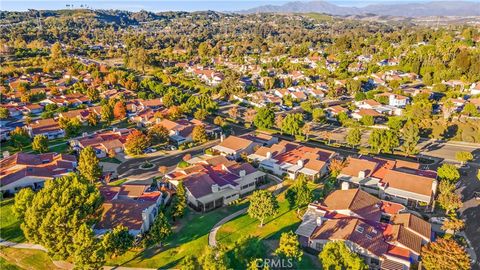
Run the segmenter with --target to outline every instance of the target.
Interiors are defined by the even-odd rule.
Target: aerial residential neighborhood
[[[5,0],[0,6],[0,269],[112,269],[135,270],[170,269],[290,269],[457,270],[480,269],[480,5],[477,1],[396,3],[379,0],[367,4],[318,1],[265,4],[261,1],[200,1],[77,2]]]

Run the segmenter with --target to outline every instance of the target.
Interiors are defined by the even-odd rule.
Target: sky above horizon
[[[29,9],[49,10],[64,9],[86,8],[95,9],[113,9],[133,11],[145,10],[154,12],[165,11],[201,11],[205,10],[226,11],[235,11],[248,9],[263,5],[280,5],[297,0],[286,1],[282,0],[209,0],[143,0],[137,1],[133,0],[100,0],[94,1],[88,0],[84,1],[48,0],[31,0],[27,1],[17,0],[0,0],[0,10],[15,11],[25,11]],[[359,0],[332,0],[328,2],[341,6],[351,6],[362,7],[370,4],[387,3],[400,3],[429,2],[433,0]],[[473,0],[473,2],[479,2],[480,0]]]

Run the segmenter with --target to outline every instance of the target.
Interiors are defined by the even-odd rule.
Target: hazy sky
[[[297,0],[228,0],[139,0],[118,0],[114,1],[108,0],[99,0],[95,1],[89,0],[85,1],[49,0],[32,0],[28,1],[16,0],[0,0],[0,10],[23,11],[30,9],[61,9],[86,7],[94,9],[115,9],[135,11],[143,10],[154,11],[193,11],[204,10],[227,11],[233,11],[247,9],[266,4],[279,5],[292,1],[299,1]],[[364,6],[369,4],[388,3],[400,3],[423,2],[429,2],[429,0],[357,0],[333,0],[328,2],[343,6]],[[480,0],[472,0],[475,2],[480,2]]]

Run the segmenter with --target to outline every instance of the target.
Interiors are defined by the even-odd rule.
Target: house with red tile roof
[[[124,145],[126,141],[127,136],[131,133],[131,129],[114,129],[114,130],[91,134],[91,135],[86,134],[80,138],[77,138],[70,141],[70,145],[71,145],[73,149],[80,150],[86,147],[90,146],[95,150],[97,157],[102,158],[107,156],[111,154],[116,154],[120,153],[124,151]]]
[[[404,161],[365,157],[357,158],[349,157],[346,161],[347,165],[343,168],[337,178],[339,181],[346,182],[350,185],[361,189],[385,199],[400,203],[412,207],[424,208],[432,211],[437,187],[436,172],[420,169],[420,164],[411,162]]]
[[[26,128],[29,135],[29,136],[33,138],[37,135],[45,135],[50,140],[58,138],[62,138],[65,137],[65,132],[60,126],[58,122],[52,118],[47,118],[49,119],[40,119],[33,122],[29,125]]]
[[[64,112],[60,112],[58,116],[64,118],[70,119],[77,118],[82,124],[86,125],[90,114],[97,115],[95,116],[100,117],[101,113],[101,106],[97,106],[93,107],[89,107],[84,109],[72,110]]]
[[[71,155],[53,153],[35,154],[29,154],[20,152],[5,158],[0,161],[0,191],[3,192],[16,193],[20,188],[30,187],[35,190],[41,188],[46,180],[62,176],[73,171],[77,165],[76,157]]]
[[[177,168],[164,176],[172,184],[177,186],[179,182],[183,183],[187,192],[188,203],[194,208],[200,211],[208,211],[225,205],[251,192],[264,183],[266,174],[256,169],[251,165],[247,163],[239,163],[227,159],[223,156],[220,155],[216,156],[202,156],[189,160],[190,166],[183,168]]]
[[[195,119],[190,120],[186,119],[181,119],[173,121],[166,119],[160,120],[158,124],[162,125],[169,130],[170,134],[170,140],[174,142],[175,144],[180,145],[184,143],[192,142],[193,141],[192,137],[192,133],[195,126],[202,125],[205,127],[206,132],[208,136],[215,136],[220,134],[221,128],[215,125],[209,124],[205,122]]]
[[[296,232],[299,237],[299,241],[302,246],[321,251],[324,245],[330,241],[343,241],[349,249],[361,256],[371,269],[410,269],[411,263],[418,262],[421,247],[431,241],[431,225],[426,221],[409,213],[404,213],[405,208],[396,203],[382,200],[359,189],[345,189],[337,190],[328,195],[322,202],[316,202],[309,205]]]
[[[162,193],[149,185],[137,184],[124,184],[118,187],[108,186],[103,186],[99,188],[100,192],[104,199],[104,201],[101,207],[102,213],[99,222],[94,227],[94,232],[98,235],[102,235],[118,226],[124,226],[128,228],[130,234],[134,236],[139,237],[149,229],[153,222],[158,212],[159,206],[164,203],[164,199]]]
[[[289,178],[294,179],[301,173],[310,179],[316,179],[321,177],[327,173],[328,169],[328,164],[330,160],[335,154],[334,152],[317,148],[313,148],[290,142],[285,141],[281,141],[269,147],[263,146],[259,148],[252,154],[247,157],[251,160],[258,163],[259,167],[280,176],[287,175]]]

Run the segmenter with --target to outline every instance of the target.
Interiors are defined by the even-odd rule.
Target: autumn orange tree
[[[421,255],[422,259],[422,266],[427,270],[440,270],[447,269],[466,270],[470,269],[470,259],[466,252],[464,248],[455,241],[451,239],[438,238],[438,240],[427,245],[422,247]]]
[[[126,108],[125,104],[121,101],[119,101],[115,103],[114,110],[114,115],[115,119],[122,119],[126,117]]]
[[[130,155],[138,155],[142,154],[145,149],[149,146],[150,146],[150,141],[149,137],[145,135],[145,134],[138,130],[134,130],[131,134],[128,135],[126,140],[125,147],[126,153]]]

